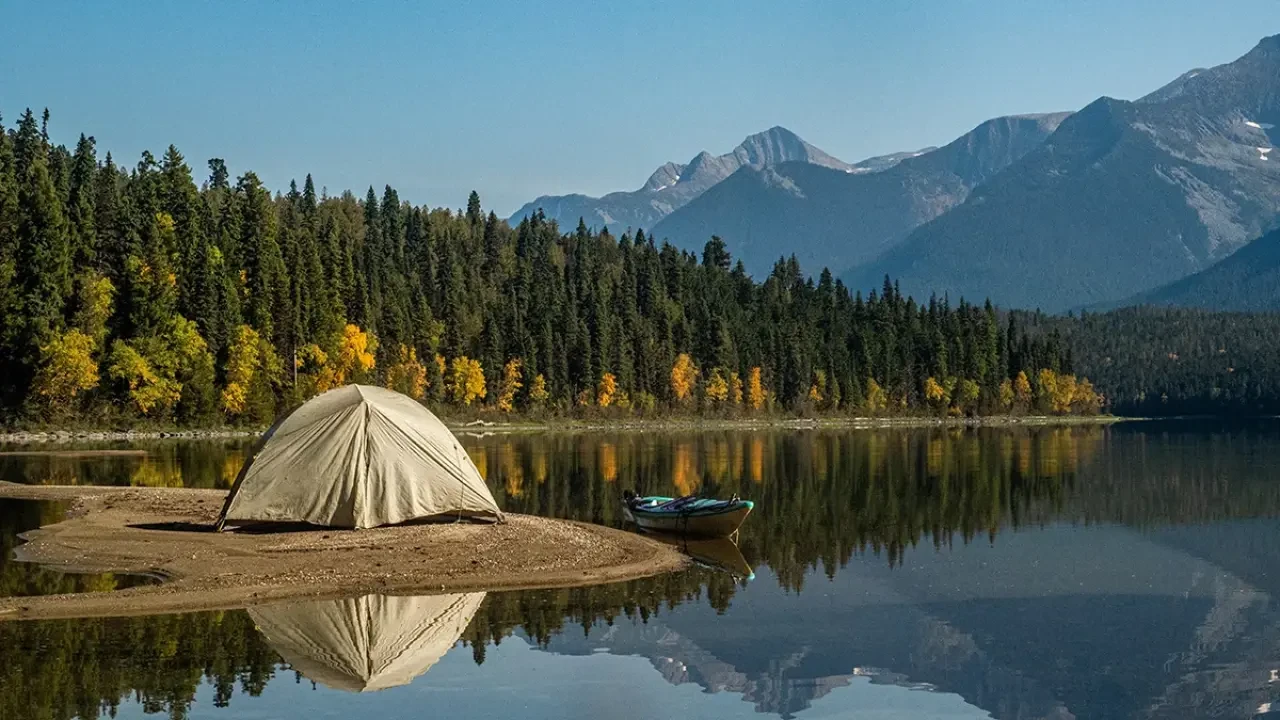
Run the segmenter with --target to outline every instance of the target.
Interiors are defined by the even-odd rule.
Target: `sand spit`
[[[639,535],[589,524],[508,513],[508,523],[433,523],[355,531],[317,528],[284,532],[211,532],[227,492],[218,490],[20,485],[0,481],[0,498],[71,501],[67,520],[27,533],[17,552],[19,559],[73,572],[145,573],[166,580],[162,584],[119,591],[0,599],[0,619],[61,618],[149,614],[244,607],[282,599],[336,597],[374,592],[406,594],[576,586],[633,579],[678,569],[687,561],[676,549]]]

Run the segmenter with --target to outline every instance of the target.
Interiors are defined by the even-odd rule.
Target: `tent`
[[[225,503],[218,525],[270,522],[303,522],[321,526],[367,528],[441,515],[503,517],[480,473],[451,432],[425,406],[403,394],[377,387],[349,385],[320,394],[279,420],[261,439],[241,469]]]
[[[277,604],[253,607],[247,610],[259,631],[284,661],[307,678],[334,689],[355,692],[373,691],[404,685],[428,670],[456,644],[482,603],[485,592],[412,597],[373,594],[349,599]]]

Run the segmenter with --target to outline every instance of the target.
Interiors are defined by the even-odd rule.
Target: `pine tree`
[[[37,129],[34,115],[28,109],[20,121],[15,137],[14,148],[17,189],[16,265],[21,271],[18,276],[19,294],[16,320],[19,324],[16,352],[17,373],[12,379],[13,384],[21,386],[28,384],[41,355],[41,348],[62,328],[65,299],[69,293],[71,261],[67,227],[59,198],[48,168],[48,153],[43,131]]]
[[[15,158],[10,135],[0,122],[0,317],[6,320],[0,324],[0,376],[16,377],[19,371],[20,346],[19,341],[24,324],[21,320],[22,305],[21,281],[18,275],[19,252],[18,243],[18,180]],[[4,391],[0,393],[0,406],[16,404],[22,398],[14,396],[23,390],[15,383],[4,383]]]
[[[98,239],[95,221],[97,159],[94,139],[81,134],[74,154],[69,181],[69,197],[67,202],[69,226],[69,240],[72,250],[72,263],[75,268],[88,268],[95,264],[98,251]]]

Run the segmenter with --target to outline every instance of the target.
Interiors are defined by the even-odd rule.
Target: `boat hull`
[[[628,520],[643,530],[690,537],[709,538],[727,538],[736,533],[754,507],[750,502],[740,502],[730,509],[713,513],[692,513],[648,512],[641,508],[624,506],[624,514]]]

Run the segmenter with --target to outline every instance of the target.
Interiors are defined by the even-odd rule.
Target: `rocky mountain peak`
[[[643,186],[642,191],[649,192],[655,192],[672,186],[680,180],[685,171],[687,166],[672,162],[668,162],[656,169]]]

